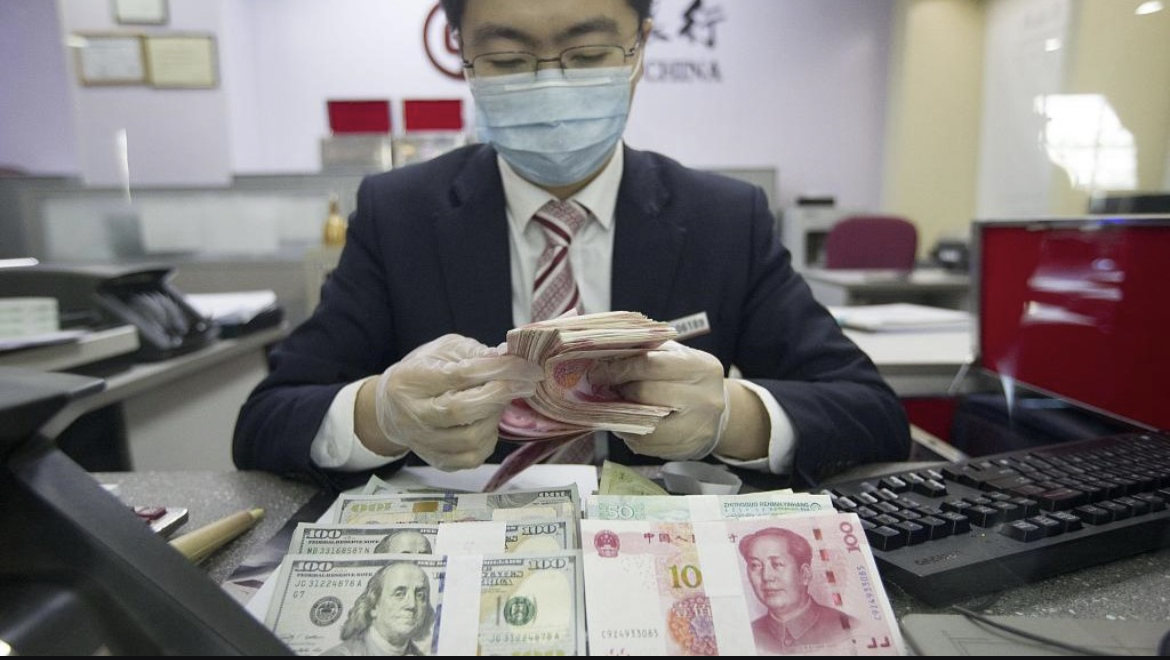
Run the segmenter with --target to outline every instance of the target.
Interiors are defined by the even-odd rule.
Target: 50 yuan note
[[[586,498],[584,514],[586,518],[613,520],[695,521],[790,515],[834,510],[829,495],[768,491],[766,492],[731,495],[639,496],[617,495],[591,495]]]
[[[295,529],[288,552],[295,554],[319,554],[342,555],[390,553],[451,554],[538,553],[579,548],[576,523],[570,519],[524,521],[476,521],[433,524],[404,523],[380,525],[300,523]]]
[[[563,551],[531,556],[493,555],[430,555],[400,554],[333,557],[318,555],[287,555],[281,567],[265,624],[298,655],[568,655],[585,653],[583,584],[580,551]]]
[[[343,494],[338,497],[335,507],[336,517],[335,522],[345,524],[432,523],[474,520],[522,520],[566,518],[570,520],[577,516],[580,509],[576,486],[572,484],[568,487],[510,491],[503,493],[462,493],[450,492],[438,494],[407,493],[403,494],[381,493],[373,495]]]
[[[674,522],[583,520],[582,531],[590,653],[596,655],[901,655],[904,651],[903,640],[857,515],[832,512],[781,517],[684,523]]]

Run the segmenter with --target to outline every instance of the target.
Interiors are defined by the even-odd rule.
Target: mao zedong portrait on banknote
[[[432,638],[435,616],[430,600],[430,584],[426,573],[416,565],[408,562],[391,562],[374,574],[369,580],[363,593],[357,598],[341,632],[342,642],[320,655],[402,655],[413,656],[428,655],[429,649],[420,648],[419,644]]]
[[[752,622],[752,631],[758,652],[762,654],[785,654],[806,652],[811,647],[822,649],[839,644],[849,644],[858,622],[853,616],[818,602],[808,590],[812,577],[812,547],[806,538],[793,531],[777,527],[766,527],[743,537],[738,547],[744,561],[749,582],[756,597],[768,611]]]

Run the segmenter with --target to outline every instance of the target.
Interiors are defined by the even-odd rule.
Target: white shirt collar
[[[602,226],[608,231],[612,225],[617,196],[624,168],[623,144],[619,143],[609,161],[595,179],[571,197],[589,210]],[[550,193],[521,177],[501,156],[497,156],[500,170],[509,219],[518,234],[522,234],[529,221],[538,209],[554,198]]]

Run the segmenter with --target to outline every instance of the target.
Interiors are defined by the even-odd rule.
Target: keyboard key
[[[1039,503],[1035,500],[1023,497],[1016,497],[1009,500],[1013,503],[1019,506],[1023,509],[1023,515],[1025,518],[1037,515],[1040,511]]]
[[[1037,526],[1044,530],[1046,537],[1056,536],[1064,532],[1064,525],[1059,521],[1053,518],[1043,515],[1039,515],[1027,518],[1027,522]]]
[[[1163,498],[1151,493],[1142,493],[1134,495],[1134,498],[1146,502],[1150,505],[1150,512],[1159,512],[1165,510],[1166,506],[1166,500]]]
[[[879,482],[879,486],[880,486],[896,493],[901,493],[910,489],[910,485],[905,481],[897,476],[889,476],[882,478]]]
[[[1097,506],[1109,511],[1114,521],[1127,519],[1132,516],[1132,509],[1117,500],[1111,500],[1098,503]]]
[[[1083,528],[1081,518],[1067,511],[1060,511],[1047,514],[1048,517],[1061,523],[1065,532],[1077,531]]]
[[[927,528],[913,521],[901,521],[891,527],[905,531],[907,535],[906,545],[915,545],[928,540],[928,532]]]
[[[931,479],[927,479],[920,482],[914,483],[912,487],[913,492],[932,497],[943,497],[947,495],[947,487],[941,480]]]
[[[1010,502],[1001,501],[997,501],[990,506],[1002,512],[1002,520],[1006,522],[1018,521],[1024,517],[1024,508]]]
[[[972,506],[965,512],[973,525],[981,527],[991,527],[1003,521],[1004,512],[990,506],[980,504]]]
[[[933,541],[949,536],[952,532],[954,524],[940,518],[932,516],[926,516],[913,521],[926,528],[928,539]]]
[[[1079,480],[1068,480],[1067,485],[1071,488],[1081,491],[1085,496],[1085,503],[1095,503],[1110,499],[1107,495],[1107,489],[1097,483],[1093,480],[1077,479]]]
[[[1022,520],[1018,520],[1003,526],[1000,531],[1003,534],[1019,541],[1030,542],[1044,538],[1046,534],[1044,529],[1034,524]]]
[[[894,550],[905,546],[908,533],[902,530],[897,530],[888,526],[879,526],[865,531],[867,539],[872,547],[880,550],[887,551]]]
[[[972,504],[962,499],[954,499],[943,502],[941,508],[945,511],[950,511],[963,514],[973,506]]]
[[[851,512],[856,510],[859,506],[855,501],[850,498],[845,496],[841,496],[833,500],[834,507],[841,512]]]
[[[1136,497],[1121,497],[1116,499],[1116,502],[1129,508],[1134,516],[1144,515],[1150,512],[1150,504],[1147,502]]]
[[[873,519],[880,515],[876,510],[866,506],[860,506],[854,511],[861,519]]]
[[[1040,494],[1036,498],[1044,510],[1051,511],[1061,511],[1071,509],[1084,503],[1085,498],[1084,494],[1079,491],[1065,487],[1058,487]]]
[[[950,534],[955,535],[968,533],[970,530],[970,522],[968,517],[960,513],[951,511],[942,512],[938,517],[948,524]]]
[[[1112,513],[1098,505],[1094,504],[1088,504],[1076,507],[1071,511],[1080,518],[1083,522],[1094,525],[1104,524],[1112,521]]]

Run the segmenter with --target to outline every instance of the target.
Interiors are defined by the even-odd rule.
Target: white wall
[[[78,84],[71,58],[67,78],[71,95],[80,174],[84,182],[93,186],[225,185],[231,182],[232,170],[226,90],[230,83],[211,89],[153,89],[145,86],[89,87]],[[169,0],[169,23],[164,26],[123,26],[115,23],[110,3],[91,0],[58,0],[62,30],[66,34],[91,32],[192,33],[219,35],[223,28],[221,6],[224,0]],[[62,139],[56,126],[46,125],[28,138],[39,142]],[[221,79],[230,80],[235,70],[221,65]],[[127,144],[124,155],[118,136],[124,130]],[[128,182],[122,159],[128,159]]]
[[[95,185],[120,185],[114,138],[118,128],[128,128],[132,185],[212,185],[227,182],[232,174],[301,173],[319,170],[319,140],[327,135],[326,100],[340,98],[388,98],[397,110],[403,98],[463,98],[467,120],[475,115],[464,82],[441,75],[427,60],[423,26],[435,0],[170,0],[171,19],[166,26],[135,27],[146,32],[207,31],[217,33],[221,83],[215,90],[152,90],[144,87],[96,88],[78,86],[70,70],[65,83],[73,95],[74,120],[67,123],[57,117],[24,128],[12,153],[26,153],[34,144],[69,142],[67,131],[76,121],[78,165],[56,159]],[[778,172],[781,205],[801,193],[830,193],[849,206],[873,207],[879,204],[887,71],[893,0],[706,0],[702,17],[715,20],[712,31],[695,30],[698,37],[714,36],[713,46],[679,37],[689,0],[656,0],[654,15],[664,39],[652,39],[647,54],[647,75],[638,92],[626,137],[633,147],[658,150],[699,168],[774,167]],[[108,1],[59,0],[63,31],[116,30]],[[682,81],[662,71],[685,72],[688,63],[702,70],[718,69],[720,81]],[[41,44],[58,39],[55,31],[29,38]],[[456,55],[446,54],[446,65],[458,64]],[[0,42],[12,30],[0,27]]]
[[[30,172],[49,175],[76,173],[78,169],[64,54],[61,42],[56,3],[43,0],[3,0],[0,4],[0,80],[0,166],[16,166]]]
[[[800,192],[831,192],[852,206],[874,206],[878,202],[892,0],[742,0],[704,3],[708,10],[723,18],[714,24],[715,47],[691,42],[678,35],[689,0],[658,0],[654,6],[657,26],[670,40],[652,39],[647,52],[647,74],[638,91],[627,134],[631,146],[662,151],[696,167],[773,167],[778,170],[782,204]],[[237,172],[300,172],[319,168],[319,139],[328,134],[325,100],[333,98],[389,98],[397,109],[403,98],[463,98],[468,125],[475,114],[464,82],[448,78],[429,64],[424,47],[424,25],[434,0],[251,0],[242,13],[248,21],[255,95],[230,97],[234,129],[233,158]],[[722,82],[662,81],[663,63],[717,63]],[[255,143],[245,150],[239,136],[256,135]],[[454,68],[459,58],[450,55],[444,62]],[[241,59],[229,63],[244,69],[249,63]]]
[[[1074,33],[1070,28],[1071,0],[992,0],[989,4],[979,174],[977,212],[978,217],[996,217],[1012,215],[1042,215],[1049,212],[1053,170],[1041,142],[1045,121],[1033,110],[1036,97],[1060,93],[1064,90],[1066,59]]]

